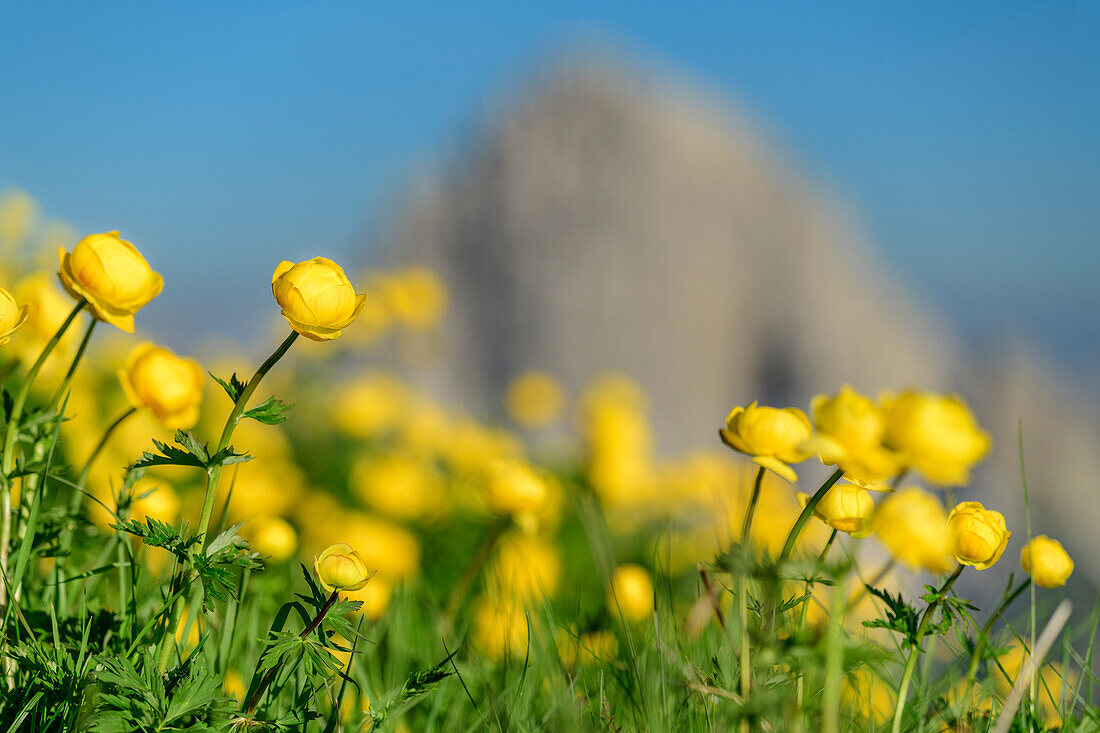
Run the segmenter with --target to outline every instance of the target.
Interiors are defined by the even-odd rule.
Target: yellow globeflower
[[[334,544],[325,549],[319,557],[315,558],[314,567],[319,582],[329,591],[355,591],[366,585],[373,575],[360,555],[348,544]]]
[[[163,277],[153,271],[139,251],[129,242],[120,238],[118,230],[106,233],[89,235],[78,242],[70,254],[59,248],[60,278],[67,291],[75,298],[87,298],[89,309],[96,319],[105,321],[128,333],[134,332],[134,314],[159,294],[163,288]]]
[[[721,431],[723,440],[735,450],[752,456],[753,462],[772,471],[790,482],[797,481],[797,476],[788,464],[804,461],[810,454],[801,448],[811,437],[812,427],[808,417],[798,408],[779,408],[759,406],[754,402],[746,407],[734,407],[727,419],[727,429]]]
[[[350,541],[356,547],[361,548],[360,554],[372,569],[377,569],[381,578],[391,583],[395,583],[414,574],[419,566],[420,548],[416,536],[401,525],[357,512],[344,510],[341,520],[337,522],[335,530]]]
[[[36,358],[37,354],[54,335],[72,309],[72,303],[56,285],[56,281],[51,274],[39,271],[24,277],[16,284],[14,293],[18,302],[26,304],[28,310],[26,328],[24,335],[26,352],[35,352],[32,358]]]
[[[947,513],[937,497],[916,487],[906,487],[882,501],[874,516],[873,529],[875,535],[895,559],[914,570],[922,569],[941,574],[948,572],[954,567],[947,521]]]
[[[169,524],[175,523],[179,516],[181,508],[181,502],[178,495],[171,485],[164,481],[147,475],[135,483],[132,490],[133,499],[130,509],[130,518],[141,522],[150,517]]]
[[[910,390],[896,396],[887,396],[883,402],[883,410],[886,417],[887,428],[886,443],[899,452],[904,463],[917,471],[929,481],[938,485],[962,485],[969,481],[970,469],[987,454],[991,446],[991,439],[978,425],[968,406],[960,397]]]
[[[366,296],[356,294],[353,286],[340,266],[328,258],[317,257],[297,264],[287,261],[281,262],[274,271],[272,282],[273,296],[282,309],[282,314],[296,332],[314,341],[327,341],[339,337],[342,329],[354,322],[365,304]]]
[[[198,420],[204,385],[204,372],[198,362],[189,358],[180,357],[167,348],[147,342],[138,345],[131,351],[124,368],[119,371],[119,378],[124,391],[135,408],[147,407],[168,427],[185,429],[193,427]]]
[[[380,276],[377,282],[377,286],[387,309],[401,325],[414,330],[427,330],[437,325],[442,318],[447,308],[448,296],[446,287],[440,278],[432,271],[424,268],[411,268]]]
[[[1067,697],[1072,695],[1077,685],[1077,674],[1071,670],[1064,670],[1061,665],[1055,662],[1047,662],[1042,664],[1037,676],[1036,695],[1043,717],[1045,727],[1052,727],[1059,722],[1060,711]],[[1005,654],[999,657],[998,662],[993,668],[996,687],[1002,696],[1007,696],[1016,680],[1023,670],[1030,656],[1021,643],[1015,642]]]
[[[526,654],[529,638],[528,619],[524,607],[516,601],[502,598],[493,599],[481,598],[474,607],[473,638],[475,645],[492,660],[499,660],[505,658],[521,658]]]
[[[511,533],[500,540],[497,553],[486,572],[486,582],[491,595],[511,597],[523,603],[538,601],[547,596],[552,596],[558,587],[560,575],[560,560],[556,548],[544,538],[533,535]]]
[[[883,445],[886,427],[885,420],[879,407],[868,397],[856,391],[849,385],[845,385],[834,395],[818,395],[811,401],[811,412],[816,433],[802,448],[818,455],[824,464],[839,466],[851,480],[856,480],[867,489],[888,490],[883,483],[902,469],[898,456]]]
[[[639,622],[650,618],[654,609],[654,588],[650,574],[644,567],[634,564],[624,564],[617,567],[613,573],[607,595],[607,604],[614,612],[616,608],[626,621]]]
[[[11,340],[11,336],[25,323],[28,317],[28,305],[19,306],[13,295],[4,289],[0,287],[0,345],[6,344]]]
[[[530,371],[519,375],[510,382],[505,392],[505,405],[509,416],[520,425],[531,428],[541,427],[552,423],[561,413],[564,402],[564,392],[558,381],[548,374],[535,371]]]
[[[855,537],[865,537],[871,534],[874,509],[874,502],[869,492],[858,486],[843,481],[834,485],[822,498],[815,508],[814,513],[819,519],[835,529],[848,533]],[[797,498],[801,507],[805,508],[810,499],[810,495],[798,491]]]
[[[1044,535],[1037,535],[1021,550],[1021,566],[1032,578],[1036,585],[1047,588],[1063,587],[1074,570],[1074,562],[1059,542]]]
[[[393,585],[380,575],[358,590],[346,593],[346,599],[354,601],[360,601],[362,604],[359,611],[372,621],[381,618],[388,606],[393,592]]]
[[[843,699],[846,706],[855,711],[864,719],[880,725],[887,721],[895,708],[896,696],[892,686],[864,665],[856,668],[844,678]]]
[[[298,536],[292,525],[284,519],[274,515],[267,514],[258,516],[251,520],[245,525],[243,533],[250,542],[253,550],[261,555],[269,558],[274,563],[281,563],[292,557],[298,549]]]
[[[359,460],[352,469],[351,481],[353,490],[373,509],[392,517],[411,520],[437,518],[448,510],[445,479],[433,462],[409,455],[397,453],[381,455],[367,456]]]
[[[38,205],[34,198],[25,192],[17,189],[10,189],[0,194],[0,245],[17,244],[23,240],[34,223],[38,213]]]
[[[948,523],[952,552],[958,562],[981,570],[992,566],[1001,556],[1007,545],[1010,533],[1007,529],[1003,515],[995,511],[985,509],[980,502],[962,502],[953,509],[948,518]]]
[[[519,515],[534,515],[542,509],[548,498],[548,491],[546,481],[532,466],[521,460],[497,459],[490,465],[485,487],[487,505],[490,510],[497,513]]]

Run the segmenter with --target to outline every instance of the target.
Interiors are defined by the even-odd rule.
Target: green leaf
[[[293,406],[273,397],[266,400],[257,406],[248,410],[242,414],[241,418],[250,418],[267,425],[276,425],[285,422],[288,414]]]
[[[208,374],[220,385],[227,394],[232,402],[236,403],[246,386],[237,377],[236,373],[232,374],[228,382],[221,379],[212,373]]]
[[[252,460],[249,455],[237,453],[231,445],[211,456],[207,445],[198,440],[190,431],[177,430],[174,441],[180,448],[168,445],[155,439],[152,442],[159,453],[143,452],[143,456],[130,465],[128,469],[146,468],[154,466],[173,465],[195,467],[207,470],[216,465],[228,465]]]

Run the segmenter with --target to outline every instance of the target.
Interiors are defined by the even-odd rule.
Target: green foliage
[[[143,452],[142,457],[127,467],[130,470],[148,468],[158,466],[179,466],[200,468],[207,471],[215,466],[223,466],[252,460],[249,455],[237,453],[231,446],[210,455],[208,445],[200,441],[189,431],[177,430],[173,441],[181,447],[170,446],[156,439],[152,440],[157,452]]]
[[[292,407],[292,406],[275,398],[269,398],[259,405],[242,413],[241,418],[250,418],[267,425],[276,425],[285,422]]]

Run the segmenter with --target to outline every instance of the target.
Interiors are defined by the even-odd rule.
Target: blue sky
[[[834,190],[860,217],[883,256],[979,342],[1017,331],[1052,348],[1071,365],[1100,372],[1100,184],[1100,6],[1087,3],[575,3],[341,3],[225,2],[9,3],[0,14],[0,187],[18,184],[84,232],[121,228],[167,276],[166,293],[150,307],[147,324],[159,331],[174,327],[178,346],[225,322],[257,320],[268,310],[267,276],[278,259],[324,253],[352,258],[417,172],[445,154],[477,123],[488,100],[560,50],[601,41],[725,97],[755,118],[808,173]],[[240,303],[240,319],[216,314],[225,301]],[[177,318],[195,299],[190,326]]]

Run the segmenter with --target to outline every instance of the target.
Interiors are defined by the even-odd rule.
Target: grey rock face
[[[824,194],[802,180],[763,140],[732,114],[667,84],[611,71],[574,68],[542,79],[511,105],[449,171],[427,184],[396,227],[394,257],[437,268],[452,289],[446,364],[438,386],[469,406],[495,405],[502,383],[526,368],[544,369],[558,376],[575,394],[592,376],[610,369],[627,373],[648,389],[658,443],[665,452],[710,445],[730,406],[756,399],[766,403],[806,405],[813,394],[833,391],[845,381],[868,393],[914,386],[963,392],[994,437],[996,451],[967,495],[1004,508],[1018,531],[1006,557],[1013,568],[1023,539],[1015,427],[1024,419],[1033,496],[1043,492],[1033,531],[1061,534],[1087,575],[1100,572],[1093,552],[1098,506],[1100,412],[1073,399],[1074,390],[1026,352],[979,362],[944,321],[910,295],[901,279],[884,270]]]

